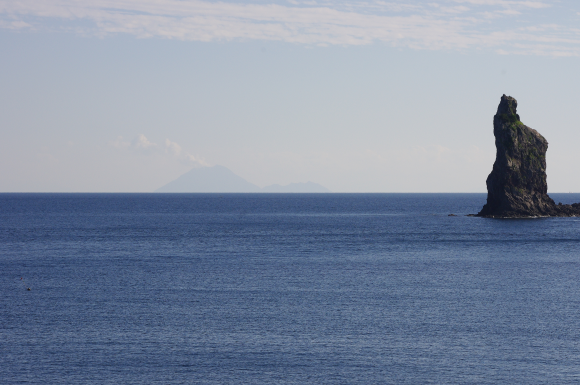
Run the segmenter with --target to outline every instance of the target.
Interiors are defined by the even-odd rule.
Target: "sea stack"
[[[487,202],[477,216],[496,218],[514,218],[564,216],[580,216],[580,204],[566,205],[557,204],[547,195],[546,153],[548,146],[547,140],[538,132],[522,123],[517,112],[517,101],[512,97],[503,95],[493,120],[495,141],[497,151],[496,158],[493,168],[486,181],[488,192]]]

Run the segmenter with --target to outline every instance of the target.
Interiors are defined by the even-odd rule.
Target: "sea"
[[[580,383],[580,218],[492,219],[465,216],[480,211],[487,194],[0,194],[0,384],[563,384]],[[580,202],[580,194],[550,194],[558,203]]]

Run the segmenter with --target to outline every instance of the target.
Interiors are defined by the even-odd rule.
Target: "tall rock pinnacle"
[[[496,158],[493,168],[486,181],[488,192],[487,203],[477,215],[487,217],[528,217],[551,216],[573,216],[580,215],[580,204],[568,205],[556,205],[547,193],[546,158],[546,153],[548,146],[547,140],[535,130],[523,124],[517,112],[517,101],[512,97],[503,95],[493,122],[496,148],[497,148]]]

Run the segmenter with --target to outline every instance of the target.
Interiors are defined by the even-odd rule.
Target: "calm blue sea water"
[[[580,220],[573,218],[521,220],[495,220],[462,216],[479,210],[486,201],[483,194],[0,194],[0,383],[75,384],[470,384],[557,384],[580,382]],[[580,202],[579,194],[551,194],[558,203]]]

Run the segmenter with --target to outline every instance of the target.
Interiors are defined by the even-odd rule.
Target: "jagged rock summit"
[[[487,202],[477,216],[496,218],[514,218],[564,216],[580,216],[580,203],[569,205],[556,204],[547,194],[546,159],[546,153],[548,146],[547,140],[535,130],[523,124],[517,112],[517,100],[504,94],[501,99],[498,109],[493,121],[495,141],[497,151],[496,158],[493,168],[486,181],[488,192]]]

